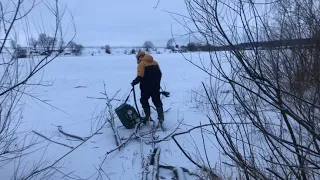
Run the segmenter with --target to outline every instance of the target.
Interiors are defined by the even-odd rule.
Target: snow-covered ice
[[[96,54],[92,56],[88,54],[79,57],[63,56],[56,59],[37,75],[33,82],[37,82],[40,78],[44,84],[52,84],[52,86],[39,86],[27,92],[52,105],[52,107],[31,97],[26,95],[23,99],[25,103],[23,115],[23,122],[20,127],[22,135],[30,134],[32,130],[72,147],[79,145],[81,141],[72,141],[59,133],[58,126],[68,133],[83,137],[89,136],[103,121],[98,121],[96,117],[105,110],[106,100],[94,99],[88,97],[105,97],[100,93],[104,91],[103,83],[105,83],[107,93],[111,96],[118,92],[116,98],[123,100],[129,94],[131,87],[130,82],[135,78],[137,66],[135,56],[120,54],[109,55],[105,54]],[[177,125],[178,121],[183,119],[183,123],[177,132],[185,131],[191,127],[208,122],[205,114],[198,112],[191,100],[191,91],[202,87],[201,81],[206,79],[207,75],[196,67],[185,60],[180,53],[166,53],[162,54],[152,54],[155,60],[159,61],[163,74],[162,87],[171,93],[170,98],[163,98],[164,110],[170,109],[165,115],[165,125],[169,132],[156,132],[160,137],[164,137]],[[105,157],[106,152],[117,147],[110,126],[106,125],[101,132],[72,152],[56,165],[62,173],[57,172],[51,179],[69,178],[61,173],[67,174],[71,177],[94,178],[98,176],[97,169]],[[150,146],[146,145],[140,146],[139,140],[133,140],[121,150],[109,154],[101,167],[104,179],[141,179],[141,148],[145,156],[149,154]],[[157,144],[161,147],[160,164],[187,168],[196,173],[197,167],[191,164],[171,139]],[[26,170],[31,166],[33,162],[38,162],[41,157],[48,165],[72,149],[48,142],[38,137],[43,142],[37,146],[42,148],[24,159]],[[178,137],[180,145],[196,158],[203,153],[201,134],[199,132]],[[12,163],[0,170],[0,179],[8,179],[12,176],[14,164]],[[217,162],[219,157],[217,148],[213,146],[208,151],[212,167]],[[127,137],[133,132],[122,127],[120,121],[116,119],[117,126],[121,137]],[[160,169],[160,178],[171,179],[172,172],[165,169]],[[135,87],[137,98],[141,98],[138,86]],[[133,95],[128,102],[134,106]],[[156,120],[156,112],[152,110],[152,117]],[[120,106],[121,102],[115,102],[114,107]],[[139,110],[143,110],[138,100]],[[147,129],[151,126],[146,125],[143,129]],[[184,56],[191,56],[187,52]],[[205,53],[202,57],[207,58]],[[153,105],[151,99],[149,104]],[[195,54],[195,59],[199,54]]]

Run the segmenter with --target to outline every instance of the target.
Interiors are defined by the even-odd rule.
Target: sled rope
[[[129,93],[127,97],[124,102],[124,103],[128,103],[127,102],[130,96],[132,91],[133,91],[134,88],[132,88]]]
[[[135,89],[133,86],[132,90],[133,90],[135,105],[140,119],[141,119],[141,115],[138,107],[136,97]]]
[[[128,95],[124,102],[125,103],[127,103],[128,100],[132,92],[133,92],[134,96],[134,101],[137,112],[139,116],[140,119],[141,117],[141,116],[137,103],[136,95],[134,86],[133,86]]]

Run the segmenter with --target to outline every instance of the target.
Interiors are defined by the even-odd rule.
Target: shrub
[[[27,56],[27,49],[25,48],[23,48],[19,45],[17,45],[15,50],[14,53],[14,57],[19,58],[26,58]]]
[[[41,33],[38,38],[37,44],[47,51],[51,51],[49,50],[52,49],[54,46],[56,42],[56,39],[52,37],[48,36],[44,33]]]
[[[196,51],[197,51],[197,44],[192,42],[191,42],[187,44],[187,50],[189,51],[193,51],[191,52]]]
[[[109,54],[111,54],[111,47],[108,45],[107,44],[104,48],[106,53]]]
[[[169,39],[166,46],[166,49],[172,49],[174,47],[173,44],[174,40],[173,39]]]
[[[77,56],[81,55],[83,50],[83,46],[81,44],[77,44],[73,47],[75,48],[71,51]]]
[[[144,47],[146,51],[149,52],[151,48],[152,49],[155,47],[153,43],[150,41],[146,41],[143,45],[143,49]]]

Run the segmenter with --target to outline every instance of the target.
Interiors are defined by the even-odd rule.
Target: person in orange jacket
[[[162,122],[164,121],[163,105],[161,100],[160,97],[160,84],[162,76],[162,73],[159,65],[157,61],[155,61],[151,55],[147,54],[143,51],[139,51],[137,55],[136,56],[138,65],[137,72],[137,77],[132,81],[131,85],[134,86],[139,83],[140,83],[141,96],[140,102],[145,113],[147,119],[149,120],[150,116],[150,106],[148,101],[151,96],[152,100],[152,101],[156,108],[158,116],[159,121]]]

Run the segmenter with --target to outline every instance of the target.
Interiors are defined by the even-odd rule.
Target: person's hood
[[[142,57],[141,61],[149,62],[153,62],[154,61],[152,56],[148,54],[145,54],[143,58]]]
[[[140,56],[147,54],[143,51],[139,50],[139,51],[136,56],[137,60]]]

